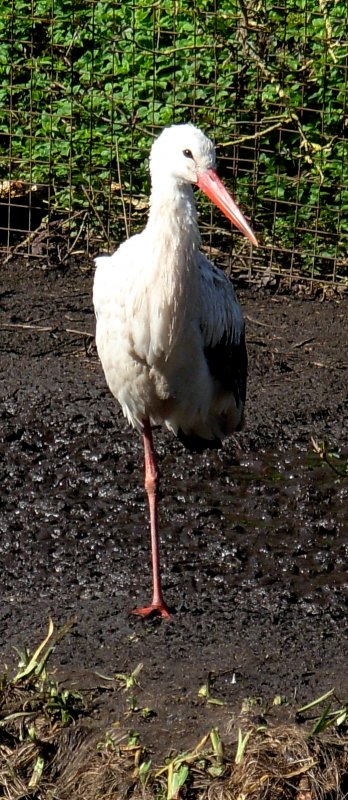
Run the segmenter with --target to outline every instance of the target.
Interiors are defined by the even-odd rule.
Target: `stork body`
[[[192,184],[198,184],[256,245],[256,240],[246,221],[215,174],[215,152],[212,143],[197,129],[190,125],[180,125],[165,129],[153,145],[150,160],[152,187],[148,222],[143,232],[130,238],[111,257],[98,257],[94,286],[94,302],[97,319],[96,343],[108,385],[130,423],[144,436],[145,460],[145,484],[149,498],[151,530],[153,578],[153,600],[149,607],[137,609],[136,613],[146,615],[156,610],[163,616],[169,616],[162,594],[159,560],[157,517],[158,473],[152,439],[151,425],[165,424],[188,448],[199,450],[220,445],[221,441],[241,425],[245,399],[247,363],[243,315],[231,283],[199,250],[200,240]]]

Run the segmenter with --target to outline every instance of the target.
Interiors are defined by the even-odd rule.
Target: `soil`
[[[136,730],[160,760],[167,752],[191,747],[214,725],[225,735],[246,699],[268,705],[279,695],[295,708],[334,687],[341,702],[348,699],[348,600],[348,480],[337,475],[313,449],[311,437],[341,451],[341,458],[332,461],[343,471],[347,454],[348,409],[347,398],[348,343],[347,328],[348,297],[337,297],[321,302],[316,297],[240,286],[239,294],[246,314],[249,358],[249,380],[246,427],[220,451],[192,455],[164,430],[154,431],[162,477],[160,513],[163,577],[166,600],[173,610],[171,621],[143,620],[128,613],[151,598],[147,508],[143,488],[142,440],[126,423],[106,386],[93,342],[94,320],[91,302],[92,266],[73,262],[65,270],[11,261],[3,274],[1,340],[2,416],[1,467],[1,544],[2,602],[0,608],[1,664],[15,670],[18,659],[14,647],[29,646],[32,651],[44,637],[50,614],[58,627],[74,616],[77,623],[57,647],[50,661],[63,685],[87,690],[92,704],[92,717],[102,726],[116,723],[126,730]],[[114,674],[132,672],[139,664],[143,665],[132,691],[123,692],[123,681]],[[210,681],[210,696],[211,703],[197,692]]]

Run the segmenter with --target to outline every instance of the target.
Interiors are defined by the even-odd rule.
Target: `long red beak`
[[[254,234],[242,213],[225,187],[213,169],[208,169],[200,175],[197,185],[224,214],[255,246],[259,246],[257,240]]]

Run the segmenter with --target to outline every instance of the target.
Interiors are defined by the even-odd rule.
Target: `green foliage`
[[[75,624],[75,620],[69,620],[60,630],[55,630],[53,621],[49,617],[48,633],[40,643],[32,655],[26,646],[16,650],[19,656],[18,673],[10,679],[6,671],[0,678],[0,730],[15,721],[21,723],[22,730],[21,738],[27,737],[33,742],[37,742],[37,734],[35,722],[39,714],[43,712],[45,716],[53,721],[59,721],[64,727],[83,713],[84,709],[84,703],[80,693],[61,688],[52,678],[47,669],[48,662],[56,646]],[[39,758],[35,766],[33,780],[40,779],[44,765]],[[17,709],[22,697],[26,698],[22,708]]]
[[[118,238],[121,215],[132,211],[130,197],[148,192],[146,155],[153,135],[166,124],[192,120],[216,138],[221,170],[246,209],[252,209],[256,228],[266,243],[279,249],[279,268],[290,266],[287,251],[292,252],[292,267],[314,275],[328,277],[335,268],[340,276],[347,275],[346,247],[348,231],[347,44],[347,0],[284,0],[283,5],[267,0],[188,1],[108,0],[32,0],[30,8],[25,0],[0,1],[0,177],[52,186],[54,207],[58,212],[88,211],[92,227],[106,226],[111,214],[112,238]],[[119,185],[121,181],[124,194],[122,206]]]

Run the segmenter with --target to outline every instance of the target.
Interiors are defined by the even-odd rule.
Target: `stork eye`
[[[193,160],[193,155],[190,149],[185,149],[184,148],[183,153],[184,156]]]

